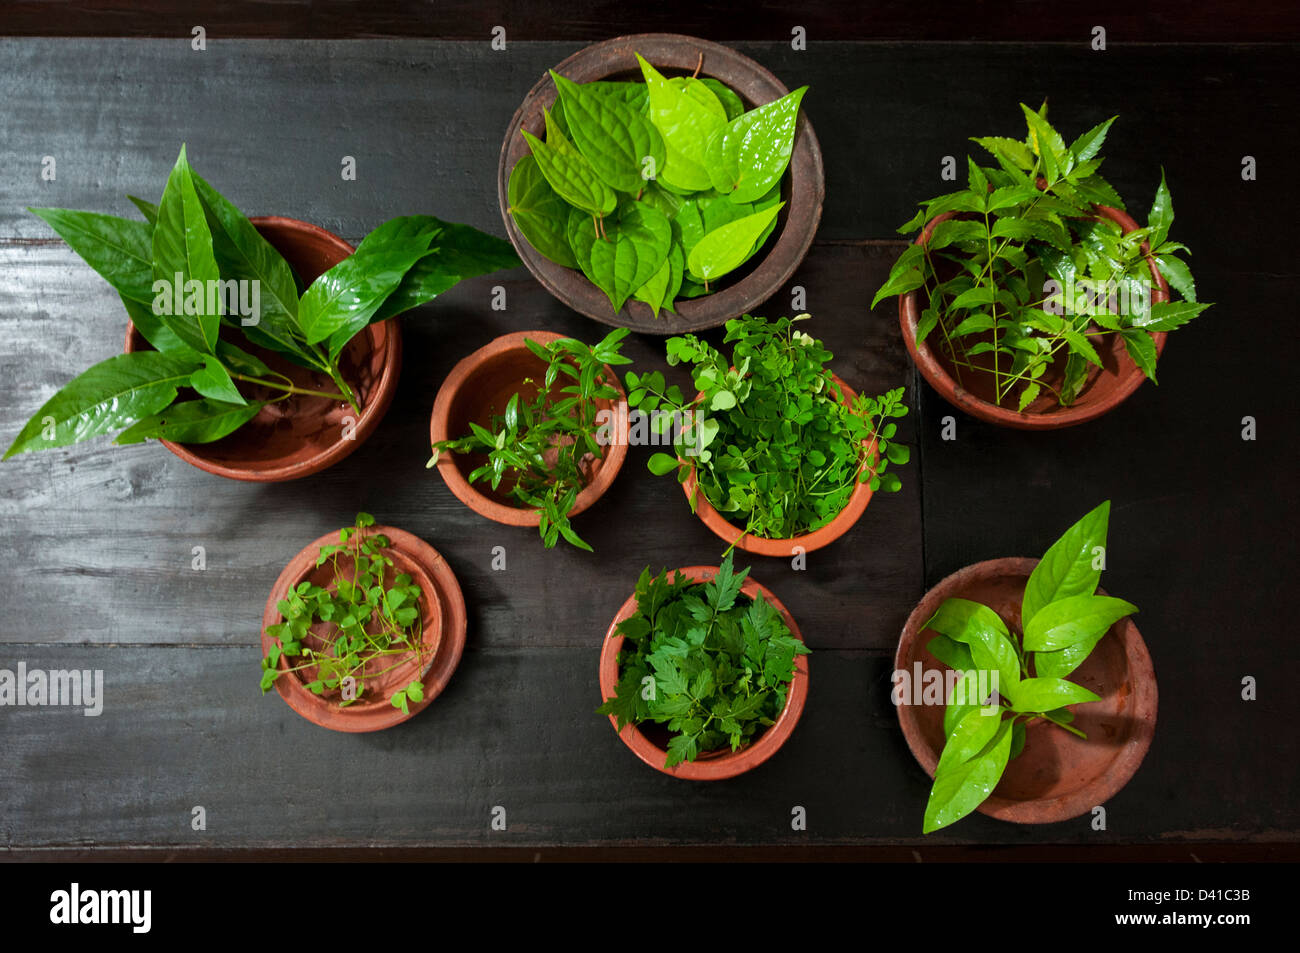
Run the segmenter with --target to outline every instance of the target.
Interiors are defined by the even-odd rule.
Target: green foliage
[[[665,386],[663,373],[627,374],[628,405],[649,414],[658,411],[662,429],[679,421],[674,438],[675,455],[652,454],[647,466],[658,475],[677,470],[680,482],[693,470],[698,489],[715,509],[757,537],[788,538],[817,530],[842,512],[858,482],[868,482],[872,490],[897,491],[902,482],[887,468],[909,462],[908,447],[893,442],[897,418],[907,415],[901,387],[874,398],[860,395],[849,405],[826,365],[833,355],[817,340],[794,328],[806,315],[772,321],[747,315],[728,322],[724,342],[733,344],[731,359],[693,335],[669,338],[666,343],[668,364],[689,364],[701,398],[687,402],[677,386]]]
[[[1106,543],[1109,509],[1107,500],[1083,517],[1052,544],[1030,575],[1021,605],[1021,632],[1013,631],[992,608],[964,599],[949,598],[923,628],[937,633],[926,648],[947,665],[964,673],[949,699],[944,721],[946,741],[938,763],[923,823],[924,834],[948,825],[975,810],[994,790],[1007,764],[1023,747],[1025,725],[1041,717],[1081,737],[1087,737],[1071,724],[1074,715],[1067,706],[1100,700],[1095,693],[1064,678],[1082,663],[1113,624],[1138,609],[1122,600],[1096,594]],[[997,673],[997,709],[987,713],[976,687],[981,672]]]
[[[922,230],[943,212],[957,215],[936,225],[926,244],[912,244],[895,264],[871,305],[891,296],[923,290],[916,344],[934,337],[961,381],[962,373],[992,374],[998,404],[1013,402],[1022,411],[1045,393],[1062,406],[1073,404],[1087,381],[1089,366],[1102,366],[1098,348],[1117,332],[1135,363],[1154,381],[1156,354],[1151,332],[1174,330],[1211,306],[1198,301],[1191,271],[1179,255],[1189,250],[1167,238],[1175,214],[1163,172],[1146,225],[1124,235],[1116,223],[1096,217],[1096,205],[1124,208],[1123,202],[1098,171],[1103,159],[1098,155],[1114,117],[1085,132],[1068,147],[1046,119],[1046,104],[1037,112],[1021,104],[1029,132],[1024,141],[989,136],[972,139],[996,160],[996,166],[980,166],[968,158],[968,188],[927,200],[900,233]],[[1152,261],[1184,302],[1150,302]]]
[[[620,732],[625,725],[653,722],[665,725],[671,735],[665,765],[667,769],[704,753],[729,747],[733,752],[752,742],[782,712],[795,671],[795,657],[809,651],[792,633],[779,612],[760,595],[751,600],[740,591],[750,570],[733,571],[731,554],[726,555],[713,581],[693,584],[677,572],[670,581],[667,570],[653,577],[648,568],[640,575],[635,592],[638,609],[615,630],[625,641],[619,655],[620,677],[613,696],[605,700],[596,713],[615,716]]]
[[[543,256],[564,267],[577,268],[607,295],[615,313],[632,297],[649,304],[655,315],[674,310],[676,299],[709,293],[712,284],[741,266],[762,248],[775,226],[781,206],[780,185],[792,155],[800,103],[807,87],[747,112],[738,95],[715,79],[665,76],[638,55],[644,81],[575,83],[552,71],[559,97],[546,119],[545,139],[522,132],[531,150],[512,169],[508,187],[509,210],[525,239]]]
[[[466,226],[443,222],[429,215],[392,219],[370,233],[353,254],[322,274],[302,294],[290,265],[234,205],[191,169],[183,146],[158,205],[131,196],[145,222],[65,209],[32,209],[118,292],[129,317],[154,350],[120,355],[96,365],[54,394],[23,429],[4,455],[57,447],[121,429],[119,444],[154,438],[196,444],[218,440],[253,418],[266,402],[248,402],[239,385],[254,385],[278,392],[272,403],[299,394],[345,400],[359,413],[359,398],[343,376],[339,357],[348,343],[371,322],[385,319],[425,303],[463,279],[519,264],[509,243]],[[321,386],[301,387],[234,343],[236,335],[245,344],[267,349],[321,376]],[[227,313],[227,300],[214,290],[215,282],[256,282],[258,315]]]
[[[615,401],[620,395],[613,382],[606,379],[606,365],[631,363],[619,351],[629,329],[615,329],[593,347],[568,337],[544,345],[528,339],[525,344],[546,367],[542,381],[526,380],[520,383],[536,389],[514,393],[500,412],[494,413],[487,428],[471,422],[471,434],[434,443],[429,468],[435,465],[442,451],[486,455],[486,462],[469,473],[470,482],[487,482],[494,491],[505,485],[508,494],[522,506],[540,511],[539,532],[547,549],[555,546],[560,536],[576,547],[591,551],[591,547],[574,532],[568,515],[587,480],[589,463],[605,454],[611,425],[600,422],[597,401]]]
[[[388,538],[372,531],[374,516],[359,512],[353,526],[340,531],[340,544],[321,547],[315,566],[329,565],[333,575],[325,587],[305,580],[295,585],[277,605],[282,621],[267,627],[267,634],[275,641],[262,661],[261,690],[269,693],[278,678],[301,672],[309,691],[336,699],[341,708],[365,699],[365,682],[412,663],[421,672],[426,661],[420,608],[421,590],[408,574],[394,572],[394,560],[384,551],[390,546]],[[391,695],[390,704],[409,714],[408,702],[423,700],[423,685],[417,678]],[[355,693],[345,698],[340,686],[344,678],[354,679]]]

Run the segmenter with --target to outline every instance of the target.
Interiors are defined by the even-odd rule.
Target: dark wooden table
[[[1175,850],[1300,841],[1295,694],[1296,440],[1294,211],[1297,207],[1296,44],[1185,45],[1046,43],[815,42],[794,52],[785,31],[735,44],[791,85],[810,84],[806,106],[827,157],[827,200],[819,241],[795,277],[843,379],[861,391],[907,384],[913,411],[900,435],[917,449],[900,494],[875,499],[854,531],[795,572],[786,561],[753,557],[753,573],[789,605],[812,648],[810,703],[793,737],[772,761],[742,778],[713,785],[675,781],[640,764],[598,715],[597,659],[605,626],[643,568],[715,562],[723,547],[689,512],[675,484],[647,474],[638,449],[611,491],[578,525],[597,553],[543,549],[535,534],[480,520],[427,469],[429,413],[439,384],[458,359],[502,332],[547,328],[594,340],[603,330],[550,298],[524,270],[469,282],[404,320],[405,366],[395,402],[374,437],[341,465],[301,482],[262,486],[225,481],[190,468],[156,444],[117,449],[103,442],[18,458],[0,465],[0,667],[104,669],[106,698],[98,719],[72,709],[0,708],[0,848],[464,848],[834,846],[1085,845]],[[279,40],[210,38],[205,52],[191,51],[187,31],[167,39],[0,39],[0,439],[5,443],[52,392],[90,363],[120,351],[125,315],[110,289],[23,207],[60,206],[132,214],[124,193],[155,197],[182,140],[197,168],[249,214],[283,214],[312,221],[354,240],[391,215],[425,211],[503,234],[493,182],[506,122],[533,81],[583,42],[513,38],[501,53],[482,39]],[[1170,339],[1159,376],[1106,419],[1058,433],[1029,434],[992,427],[955,412],[922,383],[905,356],[892,303],[868,310],[917,200],[942,192],[941,157],[966,154],[969,135],[1022,135],[1018,104],[1047,98],[1060,128],[1078,131],[1116,112],[1105,171],[1134,208],[1144,213],[1164,165],[1203,296],[1217,307]],[[1093,831],[1089,817],[1047,827],[1011,826],[977,815],[922,841],[919,831],[929,781],[905,747],[889,698],[892,652],[906,616],[928,586],[974,560],[1037,553],[1102,498],[1114,501],[1106,588],[1133,601],[1160,680],[1160,720],[1144,767],[1108,805],[1107,830]],[[359,508],[426,538],[451,561],[471,611],[468,651],[447,692],[415,720],[380,734],[347,737],[314,727],[257,688],[261,607],[281,566],[308,541],[349,521]],[[664,366],[661,340],[639,337],[626,347],[639,369]],[[36,33],[31,5],[16,4],[15,33]],[[763,309],[771,317],[791,311],[788,288]],[[508,310],[489,309],[492,285],[506,286]],[[357,181],[340,180],[341,156],[356,157]],[[1241,700],[1243,677],[1258,679],[1258,701]],[[1244,155],[1256,157],[1258,180],[1241,180]],[[56,158],[56,181],[40,180],[43,156]],[[793,807],[807,809],[808,830],[791,830]],[[191,830],[192,807],[205,807],[207,830]],[[506,547],[507,570],[490,568],[494,546]],[[941,419],[952,414],[957,439],[940,440]],[[1257,419],[1258,439],[1241,439],[1244,416]],[[507,830],[490,829],[495,806],[506,808]],[[194,546],[205,547],[206,571],[192,570]]]

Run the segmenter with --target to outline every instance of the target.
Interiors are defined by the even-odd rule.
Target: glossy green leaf
[[[633,202],[625,206],[615,219],[606,223],[606,238],[596,240],[590,248],[590,265],[594,282],[607,293],[615,312],[620,310],[628,297],[659,271],[667,260],[672,240],[672,231],[668,220],[656,210],[644,204]]]
[[[198,282],[200,289],[205,289],[208,282],[220,280],[220,272],[213,252],[213,239],[183,146],[170,174],[159,205],[158,220],[152,231],[152,257],[154,279],[174,285],[177,274],[183,287],[192,280]],[[197,314],[184,313],[190,309],[173,300],[169,314],[162,314],[156,305],[154,311],[185,343],[202,352],[214,354],[220,325],[220,309],[209,307],[209,295],[204,291],[192,297],[186,290],[186,304],[194,301]]]
[[[193,372],[190,379],[190,386],[204,397],[223,402],[242,405],[247,403],[238,390],[228,371],[216,357],[209,355],[203,355],[203,366]]]
[[[160,411],[175,399],[179,387],[187,386],[196,364],[154,351],[144,351],[116,355],[89,368],[49,399],[22,429],[6,452],[5,458],[24,452],[64,446],[132,425],[142,418]]]
[[[1025,626],[1023,645],[1026,651],[1040,652],[1057,650],[1103,634],[1118,620],[1137,611],[1136,606],[1117,598],[1092,594],[1081,594],[1058,599],[1042,607]]]
[[[936,774],[942,774],[969,761],[981,752],[997,734],[1002,720],[1000,708],[994,710],[975,708],[964,714],[953,730],[948,734],[936,768]]]
[[[1103,145],[1109,128],[1117,117],[1112,117],[1097,125],[1081,135],[1069,147],[1077,163],[1083,163],[1097,155]]]
[[[144,199],[128,194],[127,198],[134,204],[144,217],[149,225],[153,226],[156,222],[158,214],[158,209],[157,205]]]
[[[930,639],[926,646],[932,655],[952,669],[965,672],[976,668],[969,647],[944,635],[940,634]]]
[[[1147,332],[1172,331],[1185,324],[1210,307],[1210,303],[1196,303],[1189,300],[1151,303],[1149,314],[1133,320],[1133,326]]]
[[[602,179],[591,164],[563,135],[555,126],[548,113],[546,117],[547,125],[547,139],[543,142],[525,130],[521,130],[531,149],[539,170],[560,198],[576,208],[596,216],[602,216],[614,211],[617,204],[617,194]]]
[[[51,208],[32,208],[27,209],[49,224],[71,249],[123,296],[147,304],[153,302],[152,228],[148,223],[88,212]]]
[[[1023,680],[1008,695],[1014,710],[1018,712],[1044,712],[1074,704],[1097,701],[1101,698],[1093,692],[1077,684],[1053,677],[1037,677]]]
[[[1149,379],[1156,382],[1156,367],[1158,354],[1155,343],[1147,330],[1126,328],[1120,331],[1129,355]]]
[[[395,240],[361,249],[332,267],[313,281],[301,298],[298,320],[307,343],[315,344],[340,333],[350,337],[363,328],[389,295],[397,288],[410,268],[429,252],[424,242]],[[341,348],[335,349],[332,339],[331,351],[338,352]]]
[[[1110,502],[1104,501],[1070,527],[1048,549],[1031,573],[1026,586],[1021,609],[1021,626],[1026,627],[1043,607],[1058,600],[1073,596],[1094,594],[1102,569],[1093,567],[1106,545]],[[1101,553],[1093,552],[1100,547]]]
[[[1174,220],[1174,214],[1171,195],[1167,186],[1163,169],[1160,182],[1148,218],[1147,227],[1151,229],[1151,248],[1157,248],[1165,243],[1170,228]]]
[[[728,224],[704,235],[694,246],[687,257],[687,266],[692,277],[705,282],[714,281],[738,267],[749,255],[755,242],[779,212],[784,203],[778,204]]]
[[[599,94],[552,71],[551,75],[564,105],[564,112],[573,143],[607,185],[619,191],[636,193],[665,166],[664,143],[657,129],[643,114],[617,98]]]
[[[508,188],[509,212],[530,245],[546,258],[564,267],[577,268],[577,263],[567,239],[568,206],[551,187],[541,173],[533,155],[521,156],[511,173]]]
[[[753,201],[768,192],[783,176],[792,155],[800,102],[807,89],[806,85],[778,99],[743,114],[716,131],[709,140],[704,157],[713,187],[736,203]]]
[[[658,178],[672,186],[689,191],[708,189],[712,183],[706,164],[705,151],[712,134],[727,123],[726,109],[708,86],[696,79],[674,85],[638,53],[638,58],[649,92],[649,114],[651,121],[659,131],[665,144],[666,162]]]
[[[634,292],[634,297],[650,305],[655,316],[663,309],[673,310],[672,303],[681,285],[684,270],[681,250],[678,245],[672,243],[667,257],[657,272],[644,284]]]
[[[745,111],[745,106],[742,98],[730,88],[720,81],[710,77],[702,77],[698,80],[713,93],[723,107],[728,121],[733,120]],[[669,81],[675,83],[680,80],[684,86],[685,78],[679,78]]]
[[[114,442],[118,444],[138,443],[148,439],[168,440],[176,443],[191,444],[209,443],[228,435],[253,418],[265,404],[261,402],[239,404],[203,399],[177,403],[161,412],[142,419],[117,436]]]
[[[928,833],[949,825],[969,814],[992,793],[1003,773],[1009,756],[1011,737],[1011,721],[1002,719],[992,741],[975,757],[936,776],[927,805],[923,825],[923,832]]]

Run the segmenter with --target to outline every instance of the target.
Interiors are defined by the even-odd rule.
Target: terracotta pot
[[[874,493],[867,483],[859,483],[853,490],[845,507],[831,522],[812,532],[789,538],[764,538],[745,533],[744,529],[731,523],[710,503],[702,492],[696,495],[695,513],[707,527],[728,544],[734,543],[736,548],[758,555],[790,558],[797,547],[809,552],[825,547],[847,533],[863,514]],[[695,493],[697,483],[693,468],[681,485],[688,499]],[[843,391],[844,403],[852,403],[857,394],[837,376],[832,374],[833,379]]]
[[[571,308],[602,323],[652,334],[675,334],[718,326],[768,300],[787,282],[808,251],[820,221],[825,190],[821,149],[807,116],[801,112],[792,157],[781,189],[786,202],[765,250],[740,269],[722,279],[719,291],[698,298],[679,300],[676,315],[665,311],[656,319],[648,305],[630,298],[616,315],[606,295],[579,271],[558,265],[538,253],[521,234],[508,210],[508,178],[518,160],[530,151],[519,129],[544,138],[543,108],[550,110],[558,94],[548,74],[537,81],[510,122],[501,153],[498,174],[499,203],[507,233],[523,262],[548,291]],[[642,78],[635,54],[639,53],[667,75],[692,75],[699,66],[701,76],[714,77],[736,91],[748,109],[776,100],[790,91],[762,66],[726,46],[693,37],[663,33],[626,36],[591,45],[558,64],[555,71],[577,83]]]
[[[919,348],[914,344],[922,307],[916,290],[899,297],[900,326],[910,355],[927,381],[952,405],[990,423],[1026,430],[1056,429],[1088,422],[1114,409],[1142,384],[1146,376],[1128,355],[1121,336],[1112,333],[1099,341],[1096,349],[1104,365],[1101,369],[1089,364],[1087,380],[1073,405],[1061,408],[1050,393],[1042,393],[1022,412],[996,403],[989,355],[981,355],[974,359],[976,364],[989,367],[990,373],[965,372],[962,384],[957,383],[954,366],[940,347],[930,347],[934,332]],[[1140,226],[1123,211],[1105,206],[1094,206],[1097,216],[1117,223],[1126,234]],[[1169,301],[1168,285],[1152,260],[1147,259],[1154,281],[1150,300],[1155,303]],[[953,217],[955,213],[944,213],[931,220],[916,242],[924,244],[937,224]],[[1061,378],[1065,361],[1058,360],[1043,376],[1050,383]],[[1158,357],[1163,353],[1167,332],[1152,333]]]
[[[315,724],[340,732],[370,732],[390,727],[417,715],[443,691],[461,658],[466,640],[467,616],[464,598],[455,576],[444,558],[422,539],[394,527],[376,526],[367,529],[367,535],[384,534],[392,543],[386,552],[394,561],[392,575],[408,573],[421,590],[421,614],[426,659],[420,668],[412,661],[372,679],[367,679],[361,700],[340,708],[338,692],[318,696],[305,688],[312,670],[288,673],[289,661],[281,657],[279,668],[286,673],[275,681],[276,689],[293,710]],[[284,621],[276,604],[304,579],[325,587],[333,581],[333,570],[329,563],[317,568],[315,563],[322,546],[340,544],[339,531],[324,535],[300,551],[282,571],[269,595],[263,615],[262,648],[264,657],[276,640],[266,634],[267,627]],[[408,704],[409,713],[404,713],[390,704],[391,694],[418,677],[424,685],[424,700]],[[318,623],[311,632],[323,634],[327,627]]]
[[[371,435],[386,412],[395,393],[401,365],[401,334],[396,318],[368,326],[349,343],[340,357],[343,375],[358,396],[362,409],[359,418],[349,404],[320,397],[293,395],[262,408],[256,416],[233,433],[213,443],[186,445],[161,441],[173,454],[204,471],[232,479],[257,482],[282,482],[316,473],[347,457]],[[352,246],[332,233],[305,222],[279,217],[258,217],[250,220],[287,261],[306,285],[353,252]],[[291,378],[296,386],[329,392],[337,390],[329,377],[291,363],[276,353],[252,344],[237,334],[237,345],[258,357],[274,370]],[[125,349],[129,352],[151,347],[129,321]],[[278,398],[283,392],[257,386],[244,386],[243,393],[253,399]]]
[[[620,739],[644,762],[657,770],[677,778],[706,781],[727,779],[749,771],[766,761],[786,742],[798,722],[807,699],[809,680],[808,655],[798,655],[795,659],[796,670],[787,695],[786,703],[776,721],[744,747],[734,752],[728,747],[717,751],[700,753],[696,760],[665,769],[668,733],[663,726],[653,723],[642,726],[627,724],[619,734]],[[608,629],[601,652],[599,675],[602,700],[614,696],[620,672],[617,658],[625,638],[616,634],[620,623],[636,613],[637,602],[634,594],[622,605]],[[801,632],[788,610],[767,588],[747,577],[740,592],[752,599],[760,594],[778,611],[794,636],[802,641]],[[674,571],[694,582],[703,583],[713,580],[718,567],[691,566]],[[610,715],[610,722],[617,731],[617,719]]]
[[[524,380],[542,381],[547,365],[533,354],[524,343],[527,338],[544,345],[565,336],[547,331],[516,332],[497,338],[457,363],[437,393],[431,418],[431,443],[458,438],[470,432],[470,422],[489,427],[493,415],[503,413],[510,397],[519,391],[524,401],[534,399],[539,387]],[[521,506],[509,496],[505,480],[495,492],[488,483],[470,484],[468,476],[487,459],[479,454],[441,453],[437,468],[454,495],[477,513],[497,522],[517,526],[538,526],[541,513]],[[597,406],[614,414],[614,439],[602,458],[591,461],[587,485],[579,494],[569,516],[579,515],[607,491],[626,459],[628,439],[627,414],[622,410],[626,395],[614,371],[606,365],[604,379],[619,391],[619,400],[597,400]]]
[[[977,810],[998,819],[1020,823],[1050,823],[1078,817],[1105,803],[1125,785],[1140,766],[1150,745],[1157,714],[1157,687],[1150,655],[1134,623],[1127,617],[1113,625],[1083,664],[1067,677],[1102,696],[1098,702],[1070,706],[1077,716],[1073,725],[1088,735],[1087,741],[1041,719],[1027,726],[1025,746],[1021,754],[1010,762],[992,795]],[[895,656],[895,670],[913,672],[918,660],[924,669],[949,670],[924,647],[936,633],[921,628],[947,598],[958,597],[978,601],[995,610],[1009,626],[1019,631],[1022,593],[1037,559],[1006,558],[981,562],[956,572],[929,591],[907,619]],[[903,704],[897,707],[899,721],[911,751],[932,778],[944,743],[942,705]]]

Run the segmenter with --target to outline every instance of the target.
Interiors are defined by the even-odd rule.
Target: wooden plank
[[[496,54],[485,44],[422,41],[215,41],[201,54],[182,42],[154,40],[0,40],[0,132],[0,237],[46,238],[52,233],[23,207],[43,205],[133,214],[125,193],[155,198],[183,140],[197,168],[249,214],[284,214],[314,222],[342,235],[360,235],[391,215],[424,211],[502,233],[494,182],[500,145],[515,109],[534,82],[582,44],[574,42],[519,42]],[[1052,101],[1052,117],[1067,134],[1122,112],[1109,138],[1106,173],[1137,210],[1148,209],[1161,165],[1167,166],[1180,212],[1213,224],[1221,256],[1244,270],[1259,267],[1259,256],[1284,262],[1252,223],[1299,198],[1294,177],[1283,174],[1300,145],[1294,125],[1278,121],[1293,112],[1295,47],[1127,47],[1094,54],[1087,48],[1002,44],[956,48],[939,44],[864,45],[831,42],[797,53],[783,42],[737,44],[791,86],[810,85],[804,106],[824,146],[827,186],[821,239],[891,238],[920,201],[953,187],[939,178],[943,158],[975,151],[969,136],[1024,134],[1018,102]],[[1242,155],[1255,155],[1262,178],[1243,184],[1239,175]],[[357,181],[341,180],[341,156],[357,159]],[[45,155],[57,160],[54,182],[39,179]],[[1235,216],[1218,213],[1223,201],[1238,203]]]
[[[820,40],[1037,41],[1088,42],[1094,25],[1105,25],[1110,43],[1155,42],[1276,42],[1300,38],[1294,7],[1281,0],[1254,3],[1228,17],[1220,4],[1205,0],[1147,2],[1139,9],[1128,3],[1099,3],[1086,8],[1026,2],[942,6],[899,0],[850,5],[830,0],[746,8],[744,16],[719,18],[709,9],[693,3],[659,3],[637,9],[634,27],[599,0],[583,0],[558,7],[543,0],[520,0],[494,6],[460,0],[431,5],[410,0],[371,0],[363,5],[336,0],[278,0],[236,0],[215,4],[178,3],[173,0],[136,0],[127,6],[113,0],[17,0],[6,5],[0,28],[7,35],[189,37],[194,23],[204,24],[211,37],[432,37],[487,42],[494,27],[504,26],[509,41],[547,39],[603,40],[614,30],[676,32],[722,40],[789,38],[794,25],[803,26],[811,44]]]
[[[520,329],[554,330],[595,341],[604,330],[562,308],[523,270],[466,283],[405,320],[404,374],[391,410],[372,439],[341,464],[303,482],[258,486],[223,480],[192,468],[156,444],[116,448],[109,440],[20,456],[3,463],[6,491],[0,499],[0,557],[10,568],[0,642],[250,643],[257,640],[262,606],[280,569],[300,547],[364,510],[425,537],[451,561],[465,589],[476,638],[486,645],[586,645],[599,637],[643,569],[717,562],[725,546],[692,515],[677,484],[644,469],[651,448],[634,448],[611,492],[576,525],[597,551],[590,555],[565,546],[546,552],[534,530],[505,527],[483,519],[456,500],[436,473],[427,471],[429,416],[438,387],[456,362],[497,335]],[[89,365],[120,350],[125,317],[112,291],[62,244],[0,246],[0,405],[6,409],[0,438],[7,442],[54,391]],[[813,646],[888,648],[896,639],[909,607],[920,594],[920,513],[916,474],[903,471],[908,488],[873,501],[853,533],[830,548],[810,555],[807,571],[795,571],[788,561],[754,557],[754,573],[788,602]],[[877,392],[906,382],[908,365],[900,340],[888,324],[870,319],[860,303],[886,272],[896,246],[818,246],[791,283],[808,288],[808,307],[821,316],[808,324],[838,356],[833,366],[852,387]],[[626,350],[638,369],[660,368],[685,387],[690,375],[666,366],[661,339],[632,338]],[[487,304],[496,281],[506,288],[507,311],[493,312]],[[492,549],[505,546],[507,571],[492,571]],[[192,569],[194,546],[205,547],[206,571]],[[772,301],[771,315],[787,314],[788,292]],[[899,431],[909,441],[910,420]]]
[[[617,739],[607,721],[595,715],[598,645],[594,638],[584,647],[496,650],[474,645],[443,696],[411,722],[377,735],[349,736],[328,732],[299,718],[276,697],[257,695],[257,653],[247,647],[21,647],[28,667],[104,669],[104,711],[93,719],[71,709],[23,708],[3,712],[7,771],[0,775],[0,844],[7,848],[141,844],[220,848],[262,846],[577,846],[621,843],[754,845],[1042,843],[1097,844],[1194,840],[1296,841],[1297,806],[1272,777],[1278,767],[1246,752],[1230,761],[1231,770],[1209,772],[1179,751],[1176,726],[1160,731],[1147,762],[1128,787],[1108,804],[1109,830],[1093,832],[1087,817],[1053,826],[1012,826],[978,815],[923,841],[918,830],[929,783],[903,743],[889,699],[889,661],[860,652],[814,652],[808,706],[791,740],[772,760],[745,776],[721,783],[680,782],[643,765]],[[1250,724],[1241,706],[1200,727],[1205,751],[1231,749]],[[808,831],[790,830],[793,807],[806,808]],[[193,806],[206,808],[207,831],[190,829]],[[490,830],[491,810],[505,807],[507,830]]]

